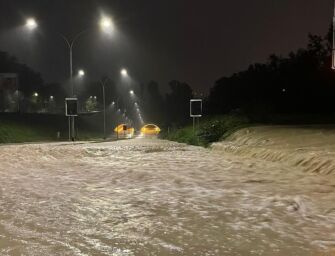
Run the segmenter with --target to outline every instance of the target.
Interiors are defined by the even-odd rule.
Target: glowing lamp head
[[[38,97],[38,93],[36,91],[33,95],[34,97]]]
[[[109,17],[102,17],[100,21],[100,26],[101,30],[107,33],[109,33],[113,31],[114,26],[111,18]]]
[[[121,75],[124,77],[127,77],[128,75],[128,73],[126,69],[122,69],[121,71]]]
[[[132,95],[134,95],[134,91],[132,90],[131,90],[128,92]]]
[[[79,70],[78,72],[78,76],[81,77],[83,77],[85,74],[84,70]]]
[[[37,24],[36,20],[33,18],[28,18],[26,21],[26,26],[29,30],[33,30],[37,28],[38,25]]]

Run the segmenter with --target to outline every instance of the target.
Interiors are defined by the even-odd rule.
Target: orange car
[[[161,130],[157,125],[152,124],[148,124],[144,126],[141,129],[141,134],[144,135],[157,135],[159,134]]]
[[[114,130],[115,134],[116,132],[118,136],[120,138],[126,137],[124,138],[132,138],[134,134],[135,130],[133,129],[135,128],[129,127],[125,124],[121,124],[117,126]]]

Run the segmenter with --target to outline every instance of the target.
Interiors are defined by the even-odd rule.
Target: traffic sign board
[[[190,117],[202,117],[202,99],[191,99],[190,102]]]
[[[66,98],[65,101],[65,115],[68,116],[78,116],[78,99],[76,98]]]

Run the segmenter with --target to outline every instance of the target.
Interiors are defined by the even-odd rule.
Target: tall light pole
[[[334,3],[334,8],[333,23],[333,40],[332,44],[333,42],[332,53],[332,69],[334,69],[335,71],[335,0]]]
[[[69,66],[70,76],[71,94],[73,98],[75,95],[74,85],[73,80],[73,47],[75,43],[81,36],[87,32],[88,32],[88,29],[82,31],[77,34],[71,39],[60,33],[59,34],[64,40],[69,50]],[[106,16],[102,16],[99,23],[101,30],[105,33],[109,33],[114,29],[114,25],[111,18],[110,18]],[[35,30],[38,26],[38,25],[37,21],[33,18],[27,18],[25,26],[30,30]],[[74,117],[71,117],[71,127],[70,132],[72,129],[72,134],[71,138],[74,142],[74,133],[75,121]],[[70,120],[69,118],[69,122],[70,124]]]
[[[69,65],[70,77],[70,81],[71,91],[72,97],[75,97],[75,93],[73,79],[73,48],[74,44],[80,36],[81,36],[88,31],[87,30],[83,30],[74,36],[72,40],[68,38],[64,35],[60,33],[60,35],[64,40],[69,50]],[[71,140],[74,141],[75,139],[75,118],[76,117],[72,116],[68,118],[72,119],[71,120],[71,129],[70,127],[71,133]]]
[[[103,123],[104,135],[103,139],[105,140],[106,138],[106,106],[105,91],[105,87],[109,79],[108,76],[107,78],[100,80],[100,83],[102,87],[103,99]]]

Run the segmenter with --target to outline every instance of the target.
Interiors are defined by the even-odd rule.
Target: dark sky
[[[68,54],[65,44],[57,33],[62,33],[70,36],[88,27],[93,29],[88,34],[82,37],[74,47],[74,69],[84,68],[89,75],[86,79],[95,79],[99,76],[105,74],[116,77],[121,66],[127,67],[132,77],[137,81],[146,82],[152,79],[158,81],[164,91],[170,80],[177,79],[188,83],[197,90],[207,91],[221,77],[247,68],[249,64],[266,60],[269,54],[274,53],[286,55],[290,51],[306,45],[308,32],[324,35],[327,31],[332,18],[333,0],[170,0],[111,0],[107,1],[91,0],[0,0],[0,50],[8,51],[41,73],[47,82],[63,82],[68,76]],[[101,12],[112,15],[117,30],[112,38],[106,38],[95,29]],[[34,16],[41,23],[38,32],[32,35],[26,34],[21,26],[28,16]]]

